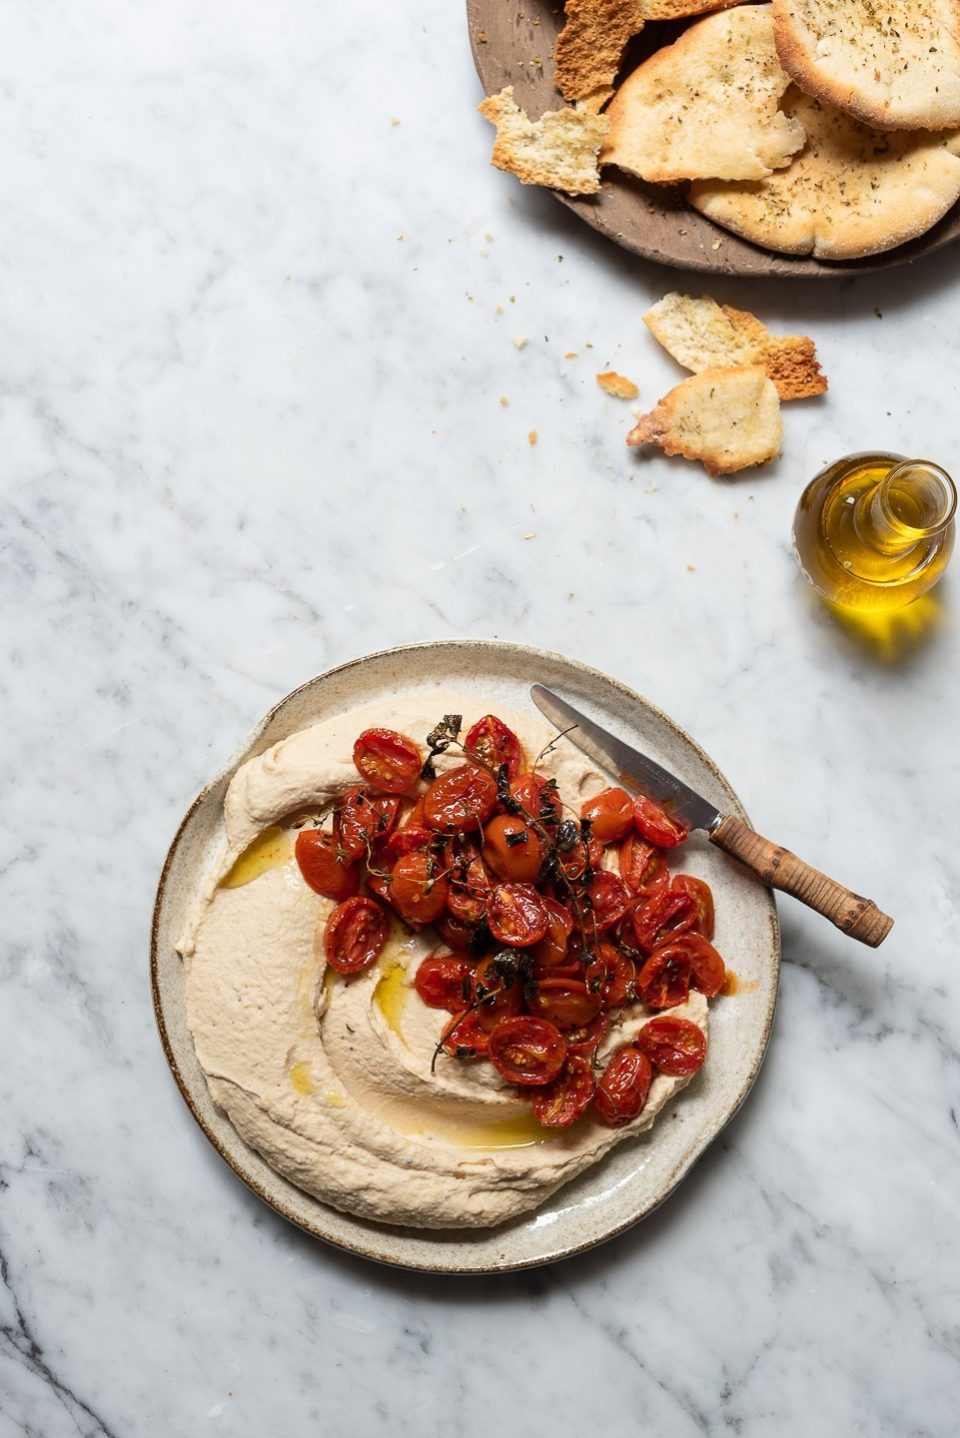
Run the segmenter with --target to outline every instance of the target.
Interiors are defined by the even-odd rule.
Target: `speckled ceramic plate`
[[[779,978],[779,932],[771,893],[699,835],[685,849],[684,869],[708,880],[716,897],[718,948],[732,958],[739,990],[712,1005],[709,1062],[646,1134],[625,1142],[532,1214],[489,1231],[409,1230],[374,1223],[337,1212],[286,1181],[242,1141],[227,1118],[213,1104],[187,1027],[184,972],[173,942],[223,841],[222,806],[227,785],[240,764],[297,730],[381,697],[386,724],[394,695],[455,689],[475,693],[482,708],[530,709],[529,685],[535,678],[565,694],[614,731],[671,768],[725,811],[747,818],[731,786],[705,753],[669,718],[625,686],[587,666],[552,653],[504,643],[469,640],[416,645],[372,654],[312,679],[280,702],[192,804],[171,846],[160,881],[153,919],[151,967],[155,1013],[167,1060],[189,1108],[213,1146],[250,1188],[282,1215],[314,1235],[351,1252],[393,1265],[430,1272],[481,1273],[530,1267],[582,1251],[617,1234],[650,1214],[673,1190],[743,1102],[759,1070],[772,1027]]]

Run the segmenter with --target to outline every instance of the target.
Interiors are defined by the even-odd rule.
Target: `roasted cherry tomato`
[[[552,1082],[562,1069],[566,1055],[566,1044],[558,1029],[551,1023],[543,1019],[525,1015],[503,1018],[491,1032],[489,1038],[489,1057],[500,1074],[511,1083],[527,1086],[540,1086]]]
[[[376,897],[385,902],[390,902],[391,896],[391,876],[387,873],[367,871],[365,877],[366,884],[369,889]]]
[[[390,899],[396,909],[409,924],[419,925],[431,923],[439,917],[446,906],[448,895],[448,884],[432,855],[419,851],[401,857],[393,868],[390,885]]]
[[[708,997],[713,997],[720,992],[724,984],[726,973],[724,961],[712,944],[698,933],[689,931],[670,941],[665,947],[677,953],[682,953],[689,961],[691,986]]]
[[[411,826],[422,826],[424,823],[424,818],[423,797],[421,795],[412,805],[410,809],[405,813],[401,821],[402,827]]]
[[[406,825],[393,831],[381,846],[375,852],[375,858],[382,858],[388,868],[398,860],[405,855],[428,848],[436,839],[435,833],[422,825]]]
[[[448,947],[458,953],[466,953],[469,949],[474,936],[474,930],[473,926],[455,917],[451,912],[449,910],[433,923],[438,933]]]
[[[399,815],[400,801],[396,796],[374,794],[357,784],[348,789],[337,802],[334,811],[333,830],[341,849],[348,859],[358,859],[364,856],[376,841],[385,839],[395,827]]]
[[[666,944],[654,951],[641,968],[637,977],[637,988],[643,1000],[649,1007],[661,1009],[674,1007],[686,1001],[689,996],[691,980],[691,961],[681,941]]]
[[[602,993],[590,991],[585,982],[565,977],[542,979],[530,985],[527,995],[527,1002],[530,1012],[553,1023],[561,1030],[581,1029],[590,1024],[600,1011],[603,1005]]]
[[[510,972],[496,954],[483,959],[477,964],[471,989],[471,1001],[477,1005],[476,1012],[479,1022],[484,1029],[491,1031],[500,1020],[523,1012],[524,1007],[522,986],[515,972]]]
[[[295,844],[295,856],[303,878],[314,891],[325,897],[340,901],[357,894],[360,882],[360,867],[358,863],[348,861],[343,854],[334,835],[321,829],[308,828],[300,831]]]
[[[511,781],[518,776],[524,764],[523,750],[518,737],[495,715],[487,715],[471,727],[464,741],[465,750],[496,775],[502,765],[506,764],[508,777]]]
[[[371,899],[363,897],[350,897],[336,906],[326,924],[324,940],[325,952],[328,964],[339,973],[346,975],[359,973],[375,962],[386,942],[389,931],[389,920],[382,908]]]
[[[578,837],[569,849],[558,852],[557,857],[558,866],[566,879],[572,883],[579,882],[588,870],[597,870],[603,857],[603,846],[599,839],[592,836],[585,842]]]
[[[611,944],[602,941],[596,948],[594,962],[597,967],[596,978],[605,1004],[609,1007],[618,1007],[636,998],[636,967],[633,961]],[[588,987],[592,987],[591,965],[587,971],[586,980]]]
[[[435,830],[450,834],[479,828],[493,812],[497,799],[496,779],[485,769],[475,764],[466,764],[449,771],[433,781],[424,796],[424,817],[427,824]]]
[[[548,827],[558,825],[561,817],[561,809],[556,782],[534,771],[530,771],[521,775],[510,783],[509,790],[510,796],[522,806],[524,817],[539,821]]]
[[[661,848],[672,848],[685,841],[690,831],[686,822],[680,818],[669,814],[661,807],[643,795],[638,795],[634,802],[634,824],[639,835],[648,842]]]
[[[696,901],[687,893],[668,888],[657,891],[654,895],[637,906],[633,913],[633,926],[637,944],[648,954],[669,940],[693,928],[696,923],[698,914]]]
[[[603,1038],[609,1030],[611,1021],[608,1013],[605,1009],[600,1011],[591,1023],[581,1028],[567,1031],[565,1035],[569,1054],[576,1054],[591,1060]]]
[[[631,1043],[616,1049],[597,1082],[594,1104],[598,1118],[608,1126],[617,1127],[629,1122],[641,1113],[645,1105],[653,1075],[651,1061],[641,1050]]]
[[[413,740],[393,730],[385,728],[372,728],[362,732],[355,742],[353,750],[354,765],[366,781],[378,789],[390,793],[403,794],[414,785],[419,777],[423,761],[420,750]]]
[[[688,894],[695,902],[697,910],[697,918],[694,929],[707,940],[713,939],[714,927],[714,903],[711,889],[706,882],[687,874],[679,874],[673,878],[671,886],[674,890]]]
[[[489,874],[482,860],[478,858],[471,861],[462,874],[452,873],[450,880],[447,904],[452,916],[469,924],[475,924],[484,918],[492,886]]]
[[[639,897],[648,897],[656,890],[668,882],[669,874],[665,858],[661,850],[634,834],[629,834],[623,839],[618,852],[618,863],[621,876],[631,891]]]
[[[501,883],[494,888],[487,905],[486,920],[492,934],[499,942],[515,947],[528,947],[542,940],[548,931],[548,916],[543,900],[532,885],[516,883]]]
[[[414,987],[421,1000],[429,1007],[446,1010],[453,1014],[462,1012],[467,1004],[473,968],[471,963],[452,954],[439,952],[430,955],[419,964],[414,980]]]
[[[533,1090],[530,1100],[534,1116],[541,1125],[552,1128],[568,1127],[581,1117],[592,1101],[595,1090],[595,1082],[589,1058],[569,1051],[564,1065],[559,1074],[551,1083]]]
[[[620,787],[610,787],[583,803],[581,810],[581,819],[589,821],[592,834],[604,844],[619,840],[632,828],[634,813],[633,799]]]
[[[635,1041],[659,1071],[670,1076],[685,1077],[694,1073],[703,1065],[707,1050],[706,1036],[699,1026],[686,1019],[669,1016],[662,1016],[652,1020],[641,1029]]]
[[[488,821],[484,829],[483,859],[500,879],[524,882],[537,880],[543,857],[542,846],[536,833],[520,818],[506,814],[496,816]]]
[[[618,922],[628,911],[633,901],[629,891],[623,881],[617,875],[605,870],[598,870],[586,891],[589,902],[593,920],[601,931],[608,929]]]
[[[563,966],[567,961],[568,945],[573,929],[573,918],[569,910],[561,902],[544,896],[541,901],[547,913],[547,931],[545,936],[536,946],[534,957],[537,969],[546,970]]]
[[[459,1059],[481,1058],[488,1057],[489,1035],[480,1023],[475,1012],[466,1012],[457,1017],[443,1030],[442,1043],[447,1052]]]

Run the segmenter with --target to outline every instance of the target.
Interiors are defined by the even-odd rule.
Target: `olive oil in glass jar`
[[[820,472],[805,489],[795,515],[793,537],[795,552],[804,576],[830,601],[853,609],[874,611],[902,607],[928,591],[940,578],[952,553],[957,493],[950,476],[935,463],[884,453],[863,453],[845,457]]]

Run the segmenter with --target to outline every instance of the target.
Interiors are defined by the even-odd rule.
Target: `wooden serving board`
[[[644,257],[683,269],[744,276],[831,278],[910,263],[960,238],[960,205],[921,238],[881,255],[835,263],[777,254],[744,241],[685,206],[682,190],[645,184],[612,168],[605,170],[601,191],[595,196],[574,198],[554,191],[557,199],[617,244]],[[561,0],[467,0],[469,34],[476,67],[487,95],[512,84],[517,102],[534,118],[565,103],[553,83],[553,49],[564,20]],[[648,54],[678,36],[684,25],[650,24],[628,49],[623,70],[630,71]]]

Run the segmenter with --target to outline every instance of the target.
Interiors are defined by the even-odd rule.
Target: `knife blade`
[[[655,761],[614,736],[546,687],[536,682],[529,690],[537,708],[564,736],[628,788],[639,791],[682,817],[692,828],[705,830],[711,843],[747,867],[768,886],[789,894],[827,918],[846,934],[874,948],[881,944],[894,923],[875,903],[842,886],[788,850],[762,837],[735,815],[722,815],[712,804]]]
[[[530,689],[531,696],[539,711],[574,744],[628,788],[639,791],[680,816],[693,828],[711,832],[718,827],[723,817],[716,807],[651,758],[618,739],[552,691],[537,682]]]

